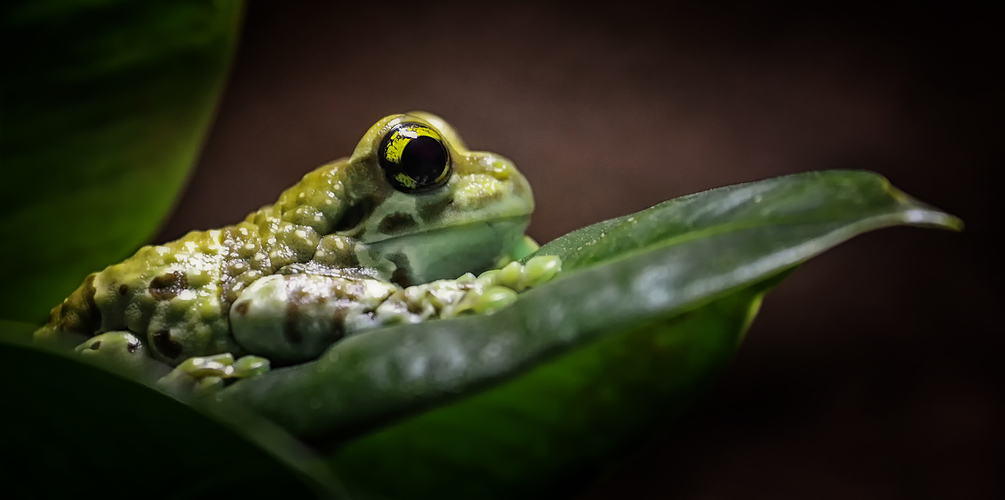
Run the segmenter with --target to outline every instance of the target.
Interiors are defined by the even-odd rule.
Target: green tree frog
[[[510,160],[494,153],[470,151],[449,123],[430,113],[414,112],[385,117],[371,127],[350,156],[319,167],[280,195],[279,200],[248,215],[243,222],[216,230],[194,231],[174,242],[141,248],[133,257],[88,276],[73,294],[52,310],[48,323],[33,334],[37,342],[73,344],[81,354],[138,366],[153,359],[175,369],[161,381],[197,380],[200,388],[212,388],[280,366],[309,361],[342,338],[391,324],[411,323],[472,313],[489,313],[512,302],[520,291],[546,282],[559,272],[561,263],[556,257],[536,257],[521,265],[517,260],[536,250],[536,244],[524,235],[534,204],[530,185]]]

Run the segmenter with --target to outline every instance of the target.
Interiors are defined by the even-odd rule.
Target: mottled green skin
[[[69,298],[52,310],[48,323],[34,334],[38,342],[78,342],[102,332],[129,331],[141,340],[149,356],[173,366],[191,357],[223,353],[240,356],[249,352],[233,336],[230,318],[232,306],[249,286],[269,275],[306,274],[317,276],[321,282],[340,280],[337,288],[303,300],[346,300],[342,285],[375,282],[400,287],[489,270],[519,247],[534,204],[529,184],[509,160],[491,153],[469,151],[454,130],[441,119],[430,114],[415,112],[382,118],[362,138],[351,157],[326,164],[304,176],[301,181],[281,194],[277,202],[250,214],[243,222],[217,230],[194,231],[174,242],[141,248],[133,257],[89,276]],[[395,125],[403,121],[424,123],[439,131],[447,144],[454,171],[447,184],[435,191],[418,195],[399,192],[387,182],[375,156],[382,137]],[[295,317],[300,299],[290,298],[289,313]]]

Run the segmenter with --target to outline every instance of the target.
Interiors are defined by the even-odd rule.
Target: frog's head
[[[418,283],[457,277],[466,272],[478,272],[489,268],[521,242],[535,204],[527,181],[510,160],[494,153],[470,151],[452,127],[439,117],[422,111],[385,117],[372,126],[359,143],[351,157],[325,166],[307,175],[302,182],[283,195],[278,205],[289,204],[283,211],[294,210],[302,203],[315,207],[325,220],[318,229],[320,250],[352,246],[352,263],[341,267],[357,266],[377,270],[399,284]],[[312,260],[322,262],[316,253]]]

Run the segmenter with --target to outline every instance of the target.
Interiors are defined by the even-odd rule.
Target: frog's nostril
[[[486,173],[501,181],[509,180],[512,176],[515,169],[514,163],[507,159],[498,157],[490,158],[490,161],[486,162],[485,169]]]

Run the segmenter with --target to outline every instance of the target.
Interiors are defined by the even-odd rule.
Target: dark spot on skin
[[[90,345],[90,349],[94,350],[98,350],[100,348],[101,342],[102,341],[96,341]]]
[[[340,259],[336,262],[342,267],[359,267],[360,265],[357,256],[351,251],[346,251],[344,252],[340,252]]]
[[[120,295],[125,295],[127,294],[129,290],[129,286],[126,284],[121,284],[118,290]]]
[[[303,341],[303,337],[298,328],[299,308],[299,304],[292,301],[287,305],[287,318],[286,325],[284,329],[284,337],[292,344],[299,344]]]
[[[187,280],[183,272],[179,271],[175,271],[156,277],[150,282],[149,289],[151,296],[156,300],[169,300],[177,296],[183,290],[187,288]]]
[[[340,308],[334,313],[333,317],[332,328],[330,334],[330,341],[333,343],[341,339],[345,336],[345,319],[349,313],[349,308]]]
[[[177,358],[182,352],[182,345],[178,342],[171,338],[171,333],[167,330],[161,330],[151,334],[151,337],[154,347],[164,356],[171,359]]]
[[[413,284],[410,275],[410,267],[407,258],[404,254],[393,254],[388,256],[388,260],[395,264],[396,268],[392,273],[390,281],[402,287],[407,287]]]
[[[415,314],[419,314],[423,311],[422,304],[413,302],[407,302],[407,308],[409,312]]]
[[[248,313],[249,307],[248,303],[246,301],[235,306],[235,308],[236,312],[242,315],[246,315]]]
[[[302,281],[290,279],[291,280],[284,280],[287,293],[287,298],[288,302],[287,307],[286,324],[283,333],[286,339],[292,344],[300,344],[303,340],[303,336],[299,329],[298,322],[300,314],[300,307],[306,303],[310,298],[310,294],[301,289]]]
[[[408,274],[408,271],[402,268],[397,268],[392,274],[391,278],[391,282],[397,284],[398,286],[405,287],[411,286],[411,280]]]
[[[372,198],[366,198],[357,202],[348,209],[343,214],[341,218],[335,226],[333,231],[338,232],[349,231],[359,226],[369,217],[376,205]]]
[[[417,223],[411,215],[404,213],[395,213],[387,216],[379,223],[378,228],[379,231],[384,234],[394,234],[407,231],[416,227]]]
[[[438,220],[443,212],[454,203],[454,198],[451,196],[429,203],[418,205],[418,214],[423,221],[428,222],[435,220]]]
[[[97,290],[94,288],[94,282],[96,278],[96,274],[92,273],[86,277],[84,282],[81,287],[86,290],[85,292],[92,300]]]

